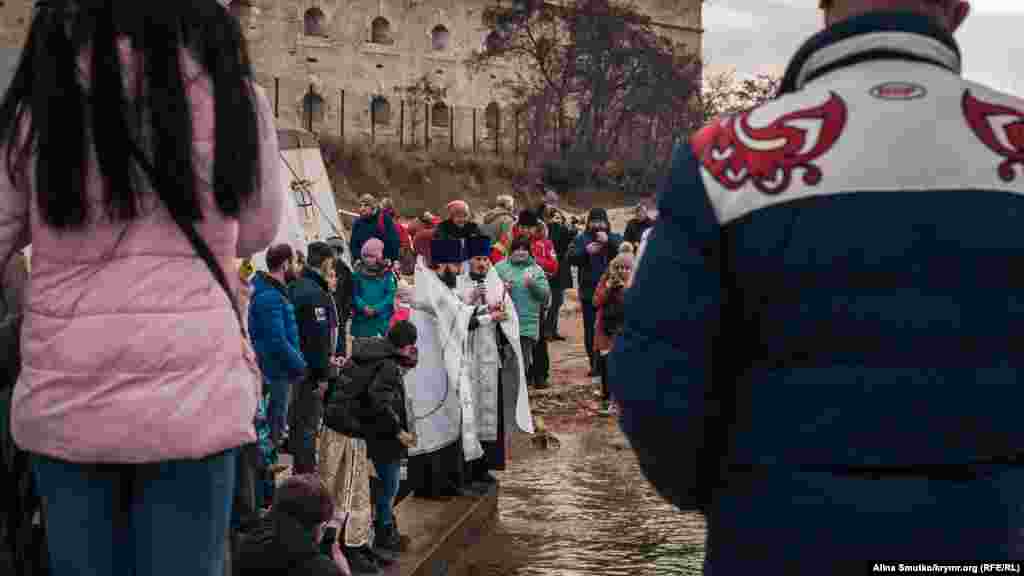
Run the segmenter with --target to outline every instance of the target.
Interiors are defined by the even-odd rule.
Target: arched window
[[[449,126],[449,109],[443,102],[435,102],[431,109],[431,122],[434,127],[445,128]]]
[[[325,104],[323,99],[320,95],[313,93],[307,93],[303,100],[303,113],[302,124],[304,127],[308,126],[311,116],[313,125],[323,122],[325,111]]]
[[[319,8],[315,7],[306,10],[304,17],[304,34],[307,36],[318,36],[322,37],[326,36],[325,23],[325,15]]]
[[[371,42],[378,44],[392,44],[393,42],[390,29],[390,24],[388,20],[382,17],[377,17],[372,21],[371,28]]]
[[[375,125],[390,125],[391,113],[390,105],[387,99],[381,96],[377,96],[372,100],[371,107],[371,114],[372,120]]]
[[[442,25],[436,25],[431,32],[432,44],[433,51],[443,51],[448,49],[448,47],[450,36],[448,29]]]
[[[492,102],[485,108],[485,124],[488,130],[497,131],[500,129],[500,110],[499,106],[496,102]]]

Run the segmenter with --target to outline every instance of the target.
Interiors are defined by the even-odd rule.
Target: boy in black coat
[[[300,474],[316,472],[316,447],[315,438],[322,410],[322,401],[334,355],[333,338],[330,321],[335,312],[326,278],[334,268],[335,258],[333,249],[325,243],[317,242],[308,246],[307,265],[301,276],[289,286],[290,297],[295,309],[301,349],[308,366],[308,376],[296,388],[291,413],[293,417],[291,438],[295,473]]]
[[[399,534],[393,518],[393,501],[397,495],[400,481],[400,463],[409,448],[416,445],[416,437],[409,432],[412,423],[406,408],[406,396],[403,378],[405,373],[417,364],[417,329],[409,321],[398,321],[391,327],[386,338],[363,341],[354,346],[352,360],[354,364],[351,374],[354,382],[366,382],[366,414],[362,420],[368,455],[376,470],[379,481],[375,495],[375,545],[378,550],[390,555],[397,555],[399,548]]]

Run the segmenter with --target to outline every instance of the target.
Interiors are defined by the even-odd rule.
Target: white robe
[[[523,432],[530,433],[534,431],[527,389],[522,383],[526,381],[524,364],[519,335],[519,323],[514,303],[493,266],[485,278],[487,300],[484,304],[476,301],[476,285],[467,273],[460,276],[456,291],[465,303],[477,306],[493,305],[503,303],[508,317],[499,325],[514,352],[515,364],[502,371],[501,352],[498,348],[498,339],[489,315],[480,315],[481,327],[469,335],[470,376],[476,402],[476,420],[478,427],[478,437],[483,441],[494,441],[498,440],[498,371],[506,375],[502,383],[504,388],[506,433],[511,432],[511,421]]]
[[[409,451],[410,456],[432,453],[460,440],[466,461],[478,459],[484,454],[476,433],[475,409],[465,352],[469,333],[468,325],[475,309],[466,305],[429,269],[419,265],[415,271],[415,282],[411,320],[418,330],[419,363],[406,375],[405,382],[413,403],[413,424],[418,440],[417,445]]]

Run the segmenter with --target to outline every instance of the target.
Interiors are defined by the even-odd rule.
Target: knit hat
[[[369,194],[363,194],[359,199],[359,204],[369,204],[375,206],[377,205],[377,200],[373,195]]]
[[[273,508],[275,512],[284,514],[297,520],[305,527],[310,528],[327,521],[332,517],[335,505],[318,476],[310,474],[292,476],[283,482],[275,491]]]
[[[535,213],[531,211],[527,210],[523,210],[519,213],[518,220],[518,225],[521,227],[534,227],[538,225],[539,221]]]
[[[602,208],[592,208],[589,213],[587,221],[588,225],[593,222],[600,221],[609,224],[609,220],[608,215],[606,210]]]
[[[468,203],[462,200],[455,200],[447,203],[447,210],[450,215],[458,211],[464,211],[467,215],[471,213],[470,212]]]
[[[379,259],[383,258],[384,244],[379,238],[369,238],[363,245],[361,249],[361,257],[364,258],[373,257]]]
[[[391,344],[396,348],[403,348],[403,347],[416,344],[418,335],[416,326],[406,320],[401,320],[396,322],[388,331],[387,337]]]

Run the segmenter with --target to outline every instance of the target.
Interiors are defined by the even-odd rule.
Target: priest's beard
[[[458,276],[454,271],[449,269],[440,274],[440,278],[445,285],[451,289],[455,288],[457,284],[457,280]]]
[[[484,281],[486,277],[486,272],[479,273],[474,271],[470,271],[470,277],[473,282],[478,283]]]

